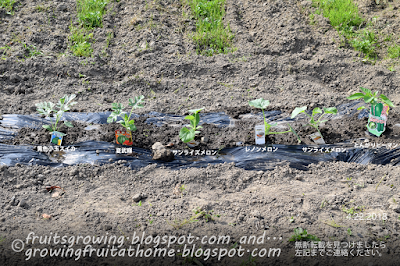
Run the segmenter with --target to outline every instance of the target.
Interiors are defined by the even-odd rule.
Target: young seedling
[[[349,228],[347,229],[347,233],[350,237],[352,234],[351,228]]]
[[[313,109],[311,116],[306,112],[307,108],[307,106],[302,106],[304,107],[296,107],[293,111],[291,115],[291,119],[297,116],[298,114],[303,113],[307,115],[310,119],[309,123],[305,125],[302,126],[310,126],[316,129],[323,140],[323,137],[319,129],[320,124],[325,122],[329,120],[321,120],[324,115],[329,114],[337,114],[337,110],[336,107],[323,108],[324,112],[319,108],[318,107]],[[319,116],[318,120],[316,120],[316,115],[319,114],[323,114]]]
[[[122,112],[125,107],[120,103],[114,103],[112,104],[112,108],[113,112],[111,114],[107,119],[107,123],[111,123],[115,121],[120,117],[124,120],[117,121],[117,123],[120,123],[126,130],[131,131],[136,131],[136,127],[134,123],[134,120],[130,118],[134,109],[143,107],[142,103],[143,103],[144,96],[143,95],[139,96],[140,97],[135,96],[135,99],[130,98],[129,100],[129,104],[128,105],[132,107],[131,112],[130,110],[129,116],[126,112]],[[129,139],[125,136],[121,134],[118,138],[118,142],[122,144],[123,143]]]
[[[363,93],[356,93],[346,98],[352,100],[356,100],[362,98],[367,103],[371,104],[371,107],[367,127],[370,132],[375,135],[379,137],[383,133],[385,129],[389,107],[395,107],[394,105],[385,95],[381,94],[377,91],[373,94],[371,90],[361,87],[360,88]],[[365,109],[365,106],[360,106],[357,110]]]
[[[38,103],[36,104],[37,110],[41,116],[42,114],[43,116],[51,118],[51,114],[55,120],[54,122],[50,120],[51,125],[43,125],[42,127],[50,131],[50,135],[53,132],[57,132],[60,126],[58,124],[59,121],[64,113],[64,112],[69,111],[71,106],[75,105],[78,102],[75,102],[71,101],[77,96],[74,94],[70,95],[64,95],[59,101],[56,106],[54,103],[50,102],[46,102]],[[73,127],[72,123],[64,120],[64,124],[68,127]],[[67,134],[59,132],[59,135],[63,136]]]
[[[320,241],[320,239],[314,235],[308,234],[306,229],[299,228],[295,228],[297,229],[294,229],[294,233],[289,240],[290,242],[301,241]]]
[[[264,108],[265,109],[269,106],[270,102],[267,100],[262,99],[264,98],[260,98],[252,101],[249,101],[249,105],[253,107],[261,109],[263,114],[265,130],[265,135],[279,134],[283,134],[292,132],[297,138],[299,143],[301,142],[300,138],[299,137],[293,128],[288,124],[290,130],[282,132],[272,132],[270,131],[271,127],[273,127],[277,125],[277,123],[271,124],[269,124],[266,120],[264,112]]]
[[[200,109],[190,110],[189,109],[189,113],[193,113],[193,115],[189,115],[184,118],[190,120],[190,124],[189,129],[185,127],[183,127],[180,131],[179,136],[181,140],[185,143],[187,143],[195,139],[196,134],[200,133],[201,132],[197,130],[203,128],[200,126],[198,126],[200,119],[198,112],[199,113],[202,109],[203,111],[204,107]]]

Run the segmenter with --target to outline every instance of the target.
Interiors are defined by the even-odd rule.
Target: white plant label
[[[323,138],[320,134],[319,132],[316,132],[308,136],[315,142],[313,143],[320,144],[326,144]]]
[[[256,125],[255,128],[255,144],[258,145],[265,144],[265,126],[263,125]]]

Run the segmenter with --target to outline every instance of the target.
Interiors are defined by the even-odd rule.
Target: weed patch
[[[84,57],[90,57],[93,51],[91,44],[89,41],[93,37],[93,33],[88,33],[86,29],[74,27],[71,24],[70,30],[72,34],[69,38],[70,41],[72,45],[71,50],[75,56]]]
[[[376,45],[378,40],[373,31],[364,30],[362,33],[356,35],[354,39],[350,40],[350,42],[354,49],[361,52],[365,55],[366,58],[371,59],[374,57],[376,58]]]
[[[400,56],[400,46],[396,44],[397,45],[390,46],[388,49],[388,54],[389,58],[396,59],[394,58],[399,58]]]
[[[24,57],[28,58],[33,57],[39,55],[40,55],[43,53],[37,49],[34,45],[27,45],[26,43],[22,43],[21,41],[21,43],[23,46],[25,50],[28,54],[28,55]]]
[[[188,0],[188,3],[196,20],[196,32],[193,36],[193,39],[197,47],[197,53],[209,56],[220,53],[227,53],[232,50],[231,48],[231,42],[234,36],[231,32],[229,25],[224,26],[223,19],[225,12],[224,5],[225,7],[225,0],[213,0],[209,1],[205,0]]]
[[[13,8],[13,6],[16,1],[14,0],[0,0],[0,8],[4,8],[8,14],[12,14]]]
[[[105,12],[105,8],[108,2],[108,0],[78,0],[77,2],[78,16],[80,23],[86,27],[92,28],[97,27],[102,27],[103,21],[103,16]]]
[[[320,241],[320,239],[314,235],[308,234],[306,229],[299,228],[295,228],[297,229],[294,229],[294,234],[290,237],[289,241],[291,242],[300,241]]]
[[[75,56],[84,57],[90,57],[93,51],[90,40],[93,38],[93,33],[89,33],[90,30],[96,27],[103,27],[103,16],[106,10],[105,8],[108,3],[108,0],[77,0],[77,12],[78,20],[80,24],[78,27],[70,26],[70,30],[72,35],[69,38],[72,44],[70,48]],[[107,36],[107,47],[108,47],[111,36]]]
[[[351,27],[358,27],[364,20],[359,16],[358,7],[353,2],[353,0],[334,0],[336,1],[328,0],[313,0],[314,6],[319,8],[320,13],[322,12],[325,17],[329,18],[332,26],[341,30],[349,29]]]

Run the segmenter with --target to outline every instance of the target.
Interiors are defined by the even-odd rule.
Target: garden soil
[[[205,168],[174,170],[154,165],[132,170],[120,161],[99,166],[87,164],[64,167],[13,165],[0,167],[0,265],[302,265],[398,265],[400,202],[398,166],[333,162],[308,165],[306,170],[300,170],[281,164],[271,171],[252,171],[240,169],[233,164],[210,165]],[[188,8],[179,1],[109,1],[102,28],[94,29],[92,58],[80,58],[72,55],[69,49],[70,24],[77,26],[76,1],[19,1],[14,4],[14,15],[0,8],[0,115],[37,113],[35,104],[44,101],[56,102],[65,94],[77,94],[77,103],[71,112],[110,112],[112,102],[127,104],[130,97],[145,95],[145,107],[134,111],[142,115],[152,111],[183,116],[191,109],[205,107],[203,113],[223,112],[237,120],[233,127],[221,128],[212,124],[204,125],[198,140],[205,135],[209,139],[200,147],[210,149],[254,144],[254,126],[263,120],[246,118],[247,114],[260,112],[248,106],[248,101],[263,97],[272,103],[266,111],[280,111],[288,116],[296,106],[329,107],[349,103],[346,97],[359,91],[360,86],[385,94],[396,106],[400,105],[398,65],[394,64],[395,72],[387,69],[395,62],[380,55],[377,63],[365,62],[361,54],[348,47],[341,47],[341,37],[323,16],[315,15],[315,23],[311,24],[309,15],[315,11],[310,1],[226,1],[226,20],[235,36],[233,44],[237,52],[209,57],[196,54],[196,48],[190,36],[196,25]],[[124,241],[127,249],[135,234],[149,236],[194,236],[196,246],[175,243],[169,246],[177,251],[171,256],[139,258],[115,257],[108,254],[107,258],[45,255],[45,248],[81,248],[85,236],[113,236]],[[320,127],[328,144],[367,138],[376,143],[399,143],[399,109],[390,108],[387,131],[380,139],[365,135],[366,118],[355,115],[330,120]],[[400,20],[398,13],[399,1],[375,1],[359,0],[360,13],[367,19],[374,22],[374,30],[399,37]],[[145,123],[145,117],[135,120],[138,129],[133,138],[136,147],[149,149],[156,141],[184,148],[178,137],[178,132],[184,122],[159,127]],[[310,244],[290,242],[296,228],[307,229],[308,239],[311,235],[347,250],[342,244],[356,242],[352,254],[337,256],[318,253],[312,257]],[[116,124],[101,125],[99,129],[85,130],[86,124],[74,122],[74,128],[62,128],[67,134],[65,143],[95,140],[113,142]],[[3,143],[18,145],[48,143],[49,134],[44,130],[22,128],[16,137]],[[25,240],[31,231],[37,236],[84,236],[62,244],[24,242],[23,252],[12,251],[9,247],[22,244],[17,239]],[[240,247],[246,251],[241,255],[206,258],[206,248],[231,251]],[[307,135],[315,132],[302,126],[306,121],[300,120],[292,123],[304,143],[311,144]],[[297,144],[292,133],[271,137],[266,141],[276,144]],[[203,236],[231,236],[225,243],[200,243]],[[42,54],[30,58],[23,44],[36,47]],[[268,253],[271,248],[281,248],[281,256],[260,254],[263,249]],[[242,237],[254,235],[261,240],[259,244],[246,242]],[[113,241],[92,246],[99,249],[112,248]],[[183,256],[184,249],[193,248],[192,256]],[[141,246],[155,247],[153,242]],[[257,247],[256,256],[249,256]],[[361,248],[364,256],[356,255]],[[37,249],[35,256],[28,251]]]

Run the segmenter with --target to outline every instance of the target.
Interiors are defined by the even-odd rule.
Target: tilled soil
[[[1,10],[0,42],[11,49],[5,49],[1,66],[0,114],[27,114],[36,111],[33,104],[45,100],[56,101],[65,94],[78,93],[77,111],[105,111],[111,107],[111,102],[127,102],[128,98],[139,95],[145,95],[147,100],[143,113],[153,111],[182,114],[196,106],[204,106],[208,112],[226,108],[247,105],[248,100],[262,97],[271,101],[275,109],[293,109],[297,106],[309,105],[322,106],[333,106],[347,102],[346,97],[358,91],[360,86],[380,91],[393,100],[395,106],[400,104],[398,92],[399,77],[397,73],[389,71],[384,63],[373,65],[363,63],[358,53],[346,48],[339,49],[340,36],[323,16],[317,16],[318,25],[310,25],[308,15],[313,9],[308,1],[252,1],[227,2],[225,23],[229,22],[231,30],[235,35],[233,43],[238,49],[235,53],[210,57],[197,55],[193,41],[188,37],[195,29],[195,19],[181,17],[183,12],[190,13],[186,7],[182,7],[181,1],[173,0],[148,2],[142,1],[133,2],[122,0],[108,5],[103,28],[94,29],[94,54],[92,58],[74,57],[68,49],[69,24],[76,24],[76,1],[69,0],[61,2],[33,1],[18,1],[18,10],[12,16]],[[399,22],[397,15],[398,1],[391,2],[391,8],[387,5],[376,6],[363,0],[362,11],[365,17],[380,15],[377,28],[389,34],[398,34]],[[43,55],[25,58],[26,54],[20,41],[35,46]],[[110,32],[114,37],[107,43],[107,37]]]
[[[230,241],[224,245],[203,245],[197,241],[197,247],[228,248],[239,242],[241,237],[252,235],[270,237],[263,245],[241,245],[248,248],[282,247],[282,255],[278,258],[255,258],[257,265],[291,265],[395,265],[398,256],[399,216],[399,168],[376,165],[365,166],[340,162],[309,165],[308,171],[299,171],[284,165],[268,172],[237,169],[233,164],[223,164],[200,169],[194,168],[176,171],[149,166],[136,171],[117,163],[102,166],[82,165],[55,169],[43,166],[28,167],[19,165],[12,167],[2,166],[0,172],[2,218],[0,225],[0,236],[6,239],[0,246],[1,253],[6,255],[13,239],[26,239],[30,231],[42,236],[53,234],[72,236],[114,235],[127,238],[125,244],[130,242],[134,234],[181,236],[191,234],[197,237],[230,235]],[[385,248],[378,250],[383,256],[357,257],[314,257],[302,258],[295,256],[295,243],[288,241],[297,227],[303,228],[323,241],[342,242],[356,241],[385,243]],[[13,257],[0,257],[1,265],[42,265],[46,264],[69,265],[74,263],[70,260],[50,258],[25,260],[28,255],[13,253]],[[177,255],[170,258],[160,258],[142,261],[132,258],[127,261],[136,265],[179,265],[184,264],[183,258]],[[247,252],[244,257],[219,261],[214,258],[206,260],[200,256],[196,259],[204,265],[238,265],[250,259]],[[209,216],[200,215],[190,223],[183,222],[194,216],[193,209],[205,211]],[[81,263],[95,264],[96,260],[81,258]],[[60,186],[48,192],[46,186]],[[32,244],[25,247],[39,248],[44,246]],[[121,260],[109,257],[111,264]],[[355,210],[350,219],[347,215],[350,210]],[[48,214],[51,218],[44,219],[42,214]],[[174,245],[174,249],[179,249],[179,245]]]

